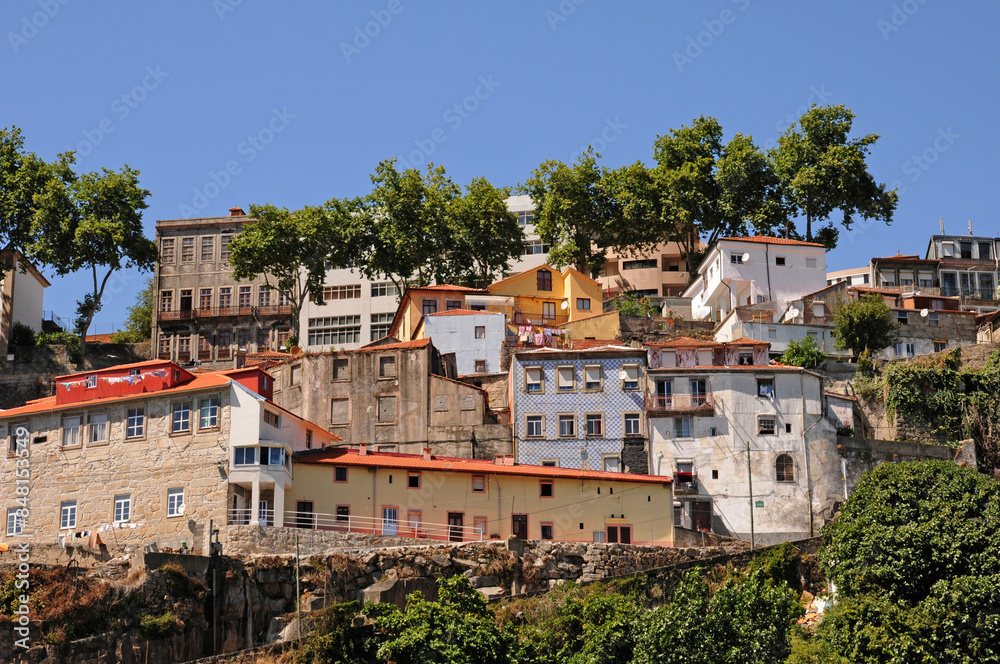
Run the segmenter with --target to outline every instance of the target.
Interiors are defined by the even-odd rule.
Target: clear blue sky
[[[371,170],[384,157],[440,162],[460,184],[482,174],[497,185],[517,185],[544,159],[570,160],[589,143],[595,143],[609,168],[651,158],[655,137],[702,114],[719,118],[728,136],[740,131],[767,145],[812,102],[847,105],[856,112],[855,133],[879,133],[869,164],[878,181],[897,184],[901,194],[895,222],[842,235],[841,246],[828,255],[829,270],[865,265],[872,255],[923,253],[942,216],[949,231],[996,235],[1000,208],[997,109],[1000,104],[1000,3],[932,0],[817,2],[742,0],[614,3],[594,0],[499,3],[390,1],[265,3],[258,0],[178,0],[152,3],[68,0],[6,0],[1,4],[3,94],[0,98],[0,124],[24,129],[28,149],[49,160],[63,150],[76,149],[81,171],[128,164],[142,172],[141,184],[152,192],[144,219],[151,238],[156,219],[225,214],[230,206],[269,202],[291,208],[369,192]],[[95,328],[102,333],[121,321],[143,279],[126,273],[113,287]],[[86,289],[78,278],[53,279],[44,307],[68,317]]]

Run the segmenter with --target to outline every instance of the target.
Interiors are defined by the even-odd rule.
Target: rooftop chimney
[[[243,216],[247,215],[241,207],[236,206],[229,209],[230,217]]]
[[[432,458],[432,450],[430,447],[426,447],[422,449],[423,453],[423,459],[429,462]]]
[[[365,442],[360,442],[358,445],[358,454],[363,456],[368,454],[367,446],[367,443]]]

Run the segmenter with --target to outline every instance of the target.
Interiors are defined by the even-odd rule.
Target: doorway
[[[512,534],[514,538],[523,540],[527,539],[528,529],[527,515],[519,514],[514,514],[512,517]]]
[[[458,542],[462,542],[463,540],[464,513],[453,512],[449,512],[448,515],[449,537],[449,541]]]

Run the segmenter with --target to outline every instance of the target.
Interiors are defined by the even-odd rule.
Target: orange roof
[[[89,343],[112,343],[112,333],[106,334],[95,334],[87,335],[86,340]]]
[[[198,374],[190,382],[171,388],[166,388],[152,392],[146,392],[92,400],[85,402],[72,402],[57,406],[55,396],[48,397],[32,401],[23,406],[7,410],[0,410],[0,417],[18,416],[51,411],[58,409],[80,409],[82,404],[102,404],[115,403],[130,400],[146,400],[154,396],[163,394],[170,395],[186,392],[219,387],[229,384],[230,378],[220,373]]]
[[[571,348],[577,350],[613,346],[620,349],[622,342],[616,339],[607,340],[589,339],[580,339],[578,340],[571,340]],[[637,351],[642,349],[633,349]]]
[[[422,286],[412,287],[408,290],[441,290],[467,292],[484,292],[484,289],[446,284],[437,284],[439,285],[427,286]]]
[[[561,479],[587,479],[622,482],[670,484],[673,480],[668,476],[657,476],[573,469],[548,466],[520,465],[498,465],[492,461],[433,456],[429,461],[418,455],[378,452],[372,452],[362,455],[353,449],[341,448],[314,454],[307,454],[295,457],[293,462],[311,465],[349,466],[375,468],[386,468],[522,476]]]
[[[430,344],[430,338],[423,338],[408,341],[377,345],[381,339],[365,345],[358,349],[341,351],[345,353],[370,352],[385,350],[423,348]]]
[[[709,348],[718,348],[724,345],[719,342],[703,340],[699,340],[687,337],[681,337],[670,341],[662,342],[648,342],[644,345],[650,346],[667,347]]]
[[[437,316],[473,315],[482,315],[486,314],[491,315],[503,315],[503,312],[494,312],[482,310],[457,309],[450,310],[439,312],[424,314],[424,317]]]
[[[825,245],[813,242],[809,242],[787,238],[782,238],[760,235],[762,236],[740,237],[726,237],[720,238],[720,240],[729,241],[760,243],[768,244],[789,245],[807,246],[825,248]]]
[[[746,337],[742,337],[729,341],[723,343],[726,345],[770,345],[769,342],[747,338]]]

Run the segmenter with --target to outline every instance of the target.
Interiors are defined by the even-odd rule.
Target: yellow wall
[[[553,498],[540,498],[540,480],[536,477],[504,475],[486,475],[483,493],[472,492],[473,472],[421,471],[421,489],[409,489],[407,470],[381,468],[374,473],[363,467],[349,467],[347,483],[334,483],[334,466],[294,464],[294,486],[286,492],[286,509],[295,510],[298,501],[312,501],[315,514],[335,515],[337,505],[349,505],[352,517],[381,517],[383,506],[398,507],[398,535],[409,536],[408,513],[419,512],[421,524],[448,524],[448,512],[461,512],[466,526],[473,526],[476,516],[487,520],[486,537],[496,534],[504,540],[511,535],[511,514],[528,514],[528,539],[539,539],[542,523],[553,524],[553,540],[592,542],[594,531],[604,531],[607,526],[631,525],[633,543],[673,546],[672,487],[659,483],[618,482],[602,480],[554,479]]]
[[[564,324],[559,327],[569,332],[572,339],[588,339],[609,340],[618,339],[620,331],[620,319],[618,310],[603,314],[594,315],[588,318],[581,318]]]
[[[514,296],[517,300],[517,307],[524,316],[533,320],[543,320],[543,302],[554,302],[556,318],[552,321],[553,325],[593,315],[602,311],[602,293],[599,283],[570,268],[566,268],[562,273],[546,264],[526,271],[490,286],[488,290],[492,294]],[[537,273],[538,269],[548,269],[552,275],[552,291],[540,291],[537,287]],[[591,302],[591,310],[580,310],[576,308],[578,298],[589,298]],[[567,308],[560,307],[565,299]]]

